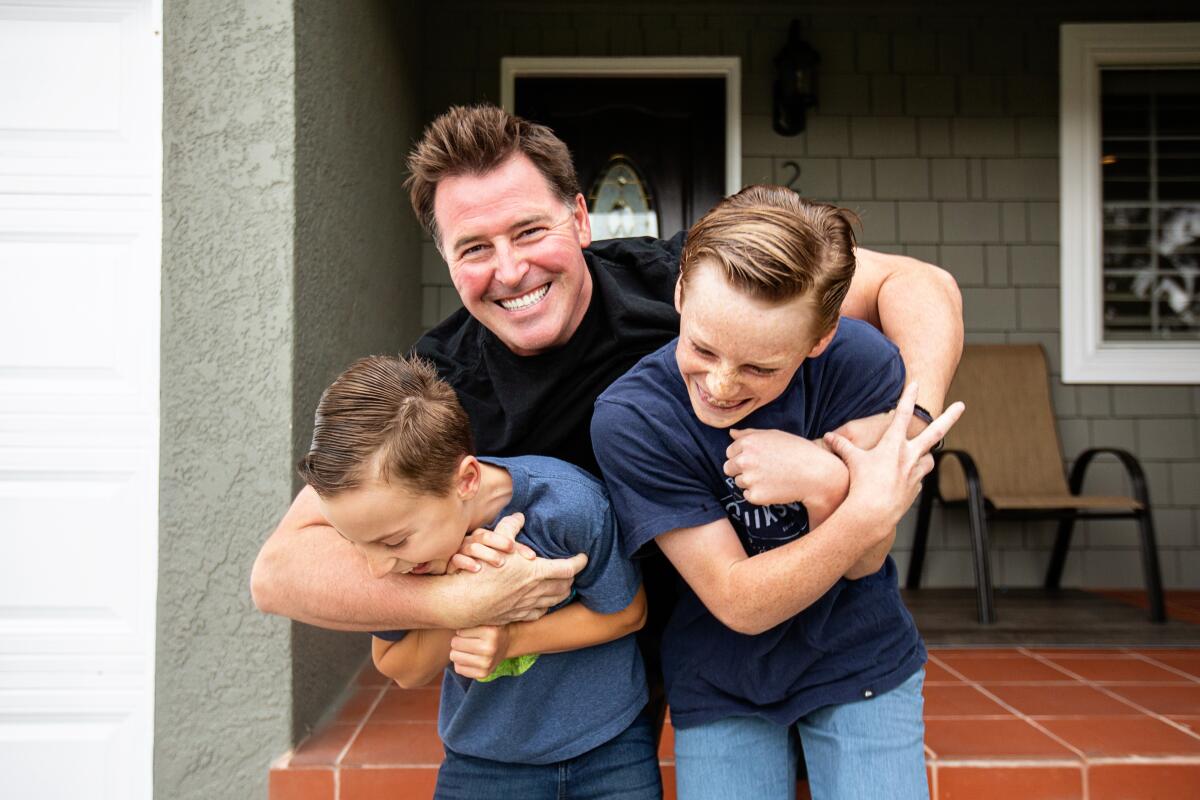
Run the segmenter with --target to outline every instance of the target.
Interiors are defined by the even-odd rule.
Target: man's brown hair
[[[371,356],[356,361],[324,391],[317,408],[310,452],[298,464],[299,475],[324,498],[358,487],[375,476],[387,482],[395,481],[416,494],[443,496],[450,491],[454,472],[464,456],[475,454],[468,418],[451,387],[439,378],[432,363],[416,357]]]
[[[463,175],[482,175],[495,169],[514,154],[521,153],[529,159],[546,180],[553,192],[569,205],[581,191],[569,150],[550,128],[515,116],[495,106],[485,105],[454,106],[430,123],[408,157],[407,164],[410,174],[405,182],[415,214],[440,249],[441,244],[434,214],[434,198],[438,182],[447,177]]]
[[[853,222],[858,220],[851,211],[798,197],[792,190],[780,186],[752,185],[719,203],[690,229],[680,260],[680,292],[685,293],[688,280],[701,261],[713,262],[732,286],[758,299],[779,303],[802,295],[811,296],[817,314],[811,334],[819,338],[834,328],[855,269]]]

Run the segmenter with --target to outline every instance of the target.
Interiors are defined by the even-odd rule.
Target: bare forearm
[[[509,643],[505,653],[506,658],[538,653],[566,652],[613,641],[641,629],[646,620],[646,603],[644,589],[639,587],[637,595],[624,610],[610,614],[603,614],[590,610],[577,601],[534,622],[512,624],[509,629]]]
[[[437,629],[410,631],[404,639],[394,642],[374,637],[372,648],[373,660],[378,670],[404,688],[412,688],[425,685],[436,679],[449,663],[450,644],[454,631]]]
[[[857,580],[874,574],[881,569],[894,543],[896,529],[892,529],[890,535],[876,546],[872,548],[846,572],[845,577],[851,580]]]
[[[879,253],[859,248],[857,253],[861,282],[857,273],[851,289],[854,296],[847,299],[845,313],[872,322],[900,348],[910,382],[920,382],[918,402],[936,416],[943,408],[945,396],[960,359],[963,345],[962,296],[952,276],[935,266],[910,258]]]
[[[361,555],[329,526],[311,525],[295,530],[278,530],[265,544],[256,561],[252,576],[252,594],[260,610],[322,627],[340,630],[365,631],[393,629],[456,628],[475,623],[470,592],[452,577],[418,577],[403,575],[374,578],[367,571]]]

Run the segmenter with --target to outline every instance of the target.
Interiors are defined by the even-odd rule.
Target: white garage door
[[[0,796],[16,798],[151,798],[155,586],[156,582],[161,135],[161,8],[154,0],[59,0],[52,2],[0,0]]]

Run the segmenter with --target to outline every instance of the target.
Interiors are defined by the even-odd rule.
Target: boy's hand
[[[829,471],[829,453],[819,445],[795,435],[776,430],[742,429],[729,431],[733,441],[727,450],[724,470],[743,491],[743,495],[747,501],[756,505],[780,504],[804,500],[804,493],[813,487],[822,485]]]
[[[536,558],[536,553],[526,545],[515,540],[524,523],[524,514],[514,513],[501,519],[494,530],[478,529],[465,537],[459,550],[450,560],[447,566],[447,575],[460,571],[478,572],[484,564],[500,568],[505,562],[506,555],[516,553],[530,560]]]
[[[922,480],[933,468],[934,461],[929,451],[950,429],[964,411],[964,404],[956,402],[919,434],[910,440],[907,435],[917,391],[917,383],[912,383],[903,392],[891,423],[878,444],[870,449],[861,449],[836,433],[826,433],[825,440],[835,454],[845,462],[850,472],[850,490],[845,505],[853,504],[866,518],[876,523],[867,527],[885,533],[892,529],[919,494]]]
[[[510,632],[508,624],[498,626],[480,626],[457,631],[451,642],[450,658],[456,672],[465,677],[478,680],[489,677],[506,657],[506,652],[509,644]]]

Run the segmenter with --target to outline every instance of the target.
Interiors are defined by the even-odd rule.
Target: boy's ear
[[[806,358],[814,358],[820,355],[828,346],[836,334],[838,326],[836,321],[832,329],[817,341],[807,355]]]
[[[678,314],[682,312],[681,306],[682,304],[682,275],[677,281],[675,285],[674,296],[674,306]]]
[[[477,458],[468,454],[460,461],[455,474],[455,487],[458,497],[463,500],[471,499],[479,490],[481,481],[481,465]]]

